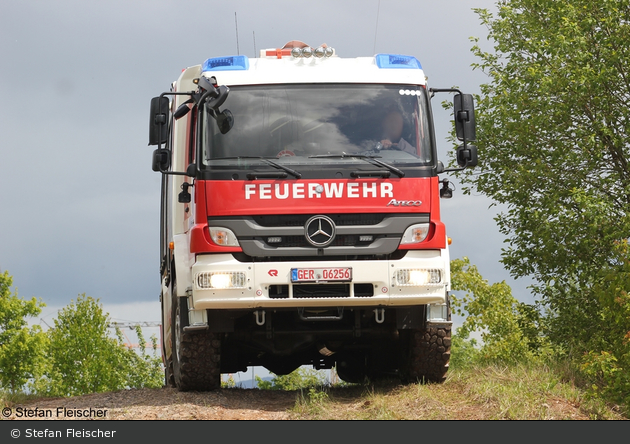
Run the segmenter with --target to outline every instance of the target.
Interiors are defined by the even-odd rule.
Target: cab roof
[[[426,79],[420,62],[413,56],[394,54],[378,54],[372,57],[343,58],[338,56],[334,50],[324,45],[314,49],[306,46],[299,48],[291,47],[287,49],[286,44],[284,48],[260,50],[260,58],[252,58],[242,55],[208,58],[203,64],[186,69],[179,80],[189,79],[203,75],[207,77],[215,77],[217,83],[229,86],[266,84],[309,83],[346,83],[426,85]]]

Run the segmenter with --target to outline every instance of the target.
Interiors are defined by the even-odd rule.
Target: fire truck
[[[449,239],[440,216],[440,199],[452,196],[449,182],[438,175],[477,165],[473,96],[452,88],[430,89],[420,61],[412,55],[380,54],[369,57],[342,57],[325,44],[315,48],[295,40],[279,48],[261,50],[258,58],[236,55],[211,58],[183,70],[168,92],[151,99],[149,145],[154,146],[152,169],[161,173],[160,262],[162,321],[162,349],[166,383],[182,391],[219,389],[222,374],[246,371],[249,366],[261,366],[278,375],[286,375],[304,365],[319,369],[335,369],[341,380],[354,383],[393,377],[405,382],[444,382],[449,364],[451,335]],[[455,133],[459,142],[451,169],[438,159],[430,98],[441,92],[452,93]]]

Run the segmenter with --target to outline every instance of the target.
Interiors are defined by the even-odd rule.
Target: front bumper
[[[323,261],[242,263],[236,260],[230,254],[210,255],[198,255],[192,268],[190,301],[192,310],[225,309],[287,308],[294,307],[389,307],[431,304],[442,304],[446,302],[446,291],[450,289],[450,276],[448,258],[441,250],[417,250],[408,252],[404,258],[397,260],[363,261]],[[296,287],[304,284],[291,282],[291,268],[338,268],[340,267],[352,267],[352,282],[342,283],[347,290],[345,294],[338,296],[318,296],[300,297]],[[429,270],[440,275],[439,281],[418,285],[400,285],[400,270]],[[233,280],[233,288],[213,288],[206,277],[211,273],[223,272],[227,276],[239,276]],[[308,285],[325,289],[340,283],[319,281]],[[273,290],[280,288],[287,290],[283,297],[274,296]],[[364,289],[372,287],[371,296],[357,296],[366,293]],[[359,292],[355,291],[358,285],[363,289]]]

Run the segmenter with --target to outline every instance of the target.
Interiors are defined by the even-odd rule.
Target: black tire
[[[347,383],[354,383],[361,384],[366,382],[367,374],[367,367],[364,356],[359,354],[349,354],[337,359],[336,366],[336,372],[340,379]]]
[[[220,388],[221,384],[220,358],[221,344],[220,335],[206,331],[185,332],[184,327],[188,326],[188,309],[187,298],[181,298],[177,297],[175,284],[173,284],[172,335],[172,349],[173,377],[175,385],[180,391],[208,391]]]
[[[169,360],[165,366],[165,387],[176,387],[173,371],[173,365],[172,360]]]
[[[163,360],[164,370],[164,383],[165,387],[176,387],[175,384],[173,372],[173,364],[172,359],[166,358],[166,351],[165,346],[163,340],[162,349]],[[162,302],[162,338],[166,338],[165,330],[166,320],[164,314],[164,306]],[[171,319],[172,322],[172,316]]]
[[[450,327],[428,327],[421,329],[401,330],[401,354],[400,375],[403,383],[429,382],[440,383],[445,381],[450,359],[451,339],[451,331]]]

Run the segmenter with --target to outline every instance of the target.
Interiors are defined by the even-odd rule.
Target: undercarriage
[[[338,308],[309,307],[265,310],[208,310],[208,328],[201,330],[188,329],[181,321],[176,323],[181,335],[175,341],[175,383],[181,390],[209,390],[220,386],[220,374],[246,371],[249,366],[261,366],[277,375],[287,375],[305,364],[317,369],[329,369],[335,367],[340,378],[349,384],[398,376],[403,383],[420,381],[429,382],[443,382],[450,357],[450,321],[439,324],[426,322],[426,306],[385,308],[370,307]]]

